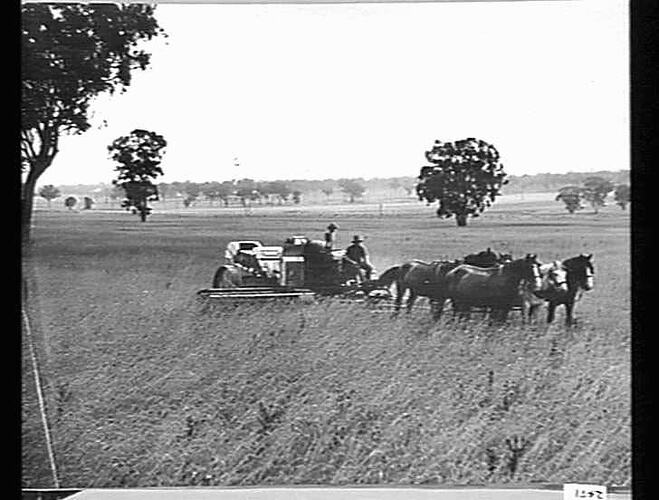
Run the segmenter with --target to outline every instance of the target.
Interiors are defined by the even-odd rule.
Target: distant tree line
[[[418,177],[407,177],[304,180],[257,181],[252,179],[245,179],[225,181],[194,182],[188,181],[157,184],[160,201],[177,199],[191,207],[196,203],[203,201],[211,205],[224,206],[240,206],[250,204],[270,205],[303,203],[306,198],[314,198],[319,202],[328,202],[339,198],[349,202],[351,198],[350,192],[355,189],[351,199],[356,202],[368,195],[395,198],[417,199],[416,186],[418,182]],[[508,183],[501,188],[501,194],[509,194],[543,192],[556,192],[566,186],[580,186],[587,177],[600,176],[608,179],[616,185],[629,184],[629,170],[598,173],[538,174],[521,176],[507,175]],[[96,201],[117,200],[124,197],[124,191],[108,184],[96,184],[94,185],[67,185],[51,186],[60,192],[78,196],[92,195]]]
[[[630,184],[630,174],[629,170],[620,170],[618,171],[580,172],[556,173],[542,173],[538,174],[517,176],[511,175],[508,176],[509,183],[505,187],[502,193],[507,194],[550,192],[555,192],[566,186],[583,184],[586,179],[590,177],[602,177],[607,179],[616,184]]]
[[[588,203],[593,209],[594,213],[598,213],[599,209],[605,206],[608,195],[612,192],[614,193],[614,202],[624,210],[631,201],[631,190],[629,184],[616,184],[609,179],[599,176],[590,176],[585,178],[580,185],[572,185],[564,186],[558,190],[556,200],[564,203],[566,210],[572,214],[584,208],[584,203]]]

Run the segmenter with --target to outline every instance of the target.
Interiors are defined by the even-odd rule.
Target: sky
[[[165,174],[157,182],[226,180],[249,177],[257,180],[416,176],[435,140],[452,141],[474,136],[497,147],[506,173],[513,175],[629,169],[630,154],[628,4],[621,0],[552,0],[548,1],[357,4],[159,4],[155,15],[169,37],[148,42],[145,47],[152,55],[150,68],[136,72],[126,93],[99,97],[92,107],[92,129],[80,135],[62,137],[58,154],[38,184],[109,184],[116,174],[106,148],[114,139],[140,127],[163,135],[168,143],[161,166]]]

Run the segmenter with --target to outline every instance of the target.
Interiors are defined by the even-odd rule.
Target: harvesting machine
[[[375,276],[367,282],[361,280],[359,272],[355,265],[346,259],[342,250],[331,251],[326,249],[323,242],[310,240],[303,236],[294,236],[287,239],[282,246],[268,246],[257,240],[232,241],[228,244],[224,253],[225,262],[215,272],[212,287],[198,291],[199,296],[211,299],[272,299],[323,296],[337,296],[347,298],[367,298],[380,299],[389,298],[388,290],[382,290],[370,285],[376,282]]]

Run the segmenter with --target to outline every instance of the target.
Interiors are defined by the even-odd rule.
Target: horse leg
[[[548,305],[547,314],[547,323],[552,323],[555,317],[555,312],[557,305],[556,303],[552,302],[551,301]]]
[[[402,301],[405,290],[404,286],[399,282],[397,282],[396,285],[396,294],[395,301],[394,316],[398,315],[400,311],[402,305]]]
[[[415,301],[417,297],[417,294],[410,287],[409,292],[409,296],[407,302],[407,311],[409,314],[412,310]]]
[[[539,304],[529,304],[527,313],[527,317],[528,323],[534,323],[537,318],[538,310],[540,306]],[[524,311],[523,313],[523,318],[524,316]]]
[[[574,326],[575,322],[573,315],[574,303],[570,302],[566,302],[565,305],[565,323],[566,327],[569,327]]]
[[[444,303],[444,298],[438,299],[431,299],[430,303],[431,307],[431,313],[433,320],[438,321],[441,317],[443,311]]]

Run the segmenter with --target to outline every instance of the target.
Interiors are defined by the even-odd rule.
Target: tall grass
[[[627,242],[615,224],[591,227],[590,250],[596,254],[596,288],[578,304],[579,327],[569,332],[560,325],[522,325],[516,318],[504,327],[492,327],[478,320],[458,325],[449,316],[434,324],[423,311],[395,318],[330,299],[308,302],[209,305],[196,299],[193,291],[208,285],[220,244],[209,236],[216,221],[192,219],[189,224],[143,230],[138,238],[127,230],[137,224],[131,219],[123,236],[121,224],[108,219],[71,228],[54,219],[39,232],[35,254],[25,260],[30,293],[27,305],[37,338],[62,485],[82,487],[284,484],[445,484],[586,481],[630,485],[630,349]],[[25,368],[23,380],[23,486],[48,486],[49,476],[29,370]],[[490,229],[490,234],[509,241],[517,253],[535,247],[540,256],[570,256],[582,248],[580,233],[560,237],[526,232],[516,238],[512,232]],[[382,262],[412,257],[416,242],[404,243],[407,227],[401,223],[370,250]],[[476,249],[486,240],[482,230],[442,239],[447,253]],[[219,229],[231,240],[240,229],[226,224]],[[288,224],[313,225],[318,221],[288,220]]]

